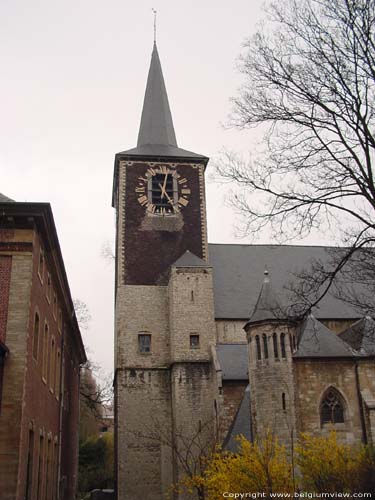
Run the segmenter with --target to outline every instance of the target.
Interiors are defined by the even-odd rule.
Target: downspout
[[[362,433],[362,442],[365,444],[369,443],[368,442],[367,433],[366,429],[364,413],[363,409],[362,398],[360,390],[360,384],[358,368],[358,362],[359,361],[355,360],[355,372],[356,386],[360,417]]]
[[[59,419],[59,426],[58,449],[58,469],[56,489],[57,489],[56,496],[57,500],[60,500],[60,494],[61,472],[61,465],[62,443],[62,429],[63,413],[64,381],[64,363],[65,355],[64,357],[65,335],[65,328],[63,328],[62,336],[61,349],[60,379],[60,396]]]

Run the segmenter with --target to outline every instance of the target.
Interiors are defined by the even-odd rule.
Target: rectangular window
[[[61,334],[62,330],[62,312],[61,308],[59,308],[58,313],[58,330]]]
[[[34,445],[34,433],[30,428],[29,433],[28,453],[27,458],[27,468],[26,475],[27,473],[26,482],[26,500],[31,500],[32,496],[33,476],[33,467]]]
[[[43,457],[44,449],[43,451],[44,445],[44,438],[41,434],[39,441],[39,452],[38,465],[37,486],[37,499],[39,499],[42,497],[43,487]]]
[[[56,320],[57,317],[57,296],[55,291],[53,294],[53,315]]]
[[[36,361],[38,359],[39,339],[39,332],[40,324],[39,317],[38,313],[35,313],[34,322],[33,341],[33,357]]]
[[[55,386],[55,358],[56,354],[55,345],[55,340],[52,336],[51,341],[50,359],[49,374],[49,383],[51,392],[54,392]]]
[[[55,394],[57,399],[59,399],[60,395],[60,380],[61,360],[61,353],[60,349],[57,350],[56,363],[55,382]]]
[[[38,269],[38,275],[42,283],[43,283],[44,271],[44,262],[45,264],[44,256],[44,252],[42,248],[40,248],[39,256]]]
[[[138,342],[139,352],[142,353],[150,353],[151,351],[151,335],[149,334],[139,334],[138,337]]]
[[[47,283],[46,296],[49,303],[51,302],[52,286],[51,274],[48,271],[47,276]]]
[[[51,481],[51,458],[52,446],[51,437],[48,437],[47,443],[46,458],[45,476],[46,482],[46,499],[51,499],[52,488]]]
[[[44,331],[43,346],[43,360],[42,373],[42,377],[45,382],[47,381],[48,361],[49,341],[49,328],[47,323],[45,323]]]
[[[199,344],[199,335],[197,334],[191,334],[190,337],[190,348],[193,349],[199,349],[200,345]]]

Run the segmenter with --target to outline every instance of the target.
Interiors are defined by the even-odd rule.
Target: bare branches
[[[375,133],[375,4],[372,0],[291,0],[270,5],[268,22],[247,43],[239,65],[246,81],[233,102],[231,124],[238,128],[267,127],[263,150],[256,152],[251,162],[246,162],[231,152],[224,153],[216,167],[221,177],[238,185],[231,201],[243,217],[243,234],[255,235],[267,225],[279,241],[306,237],[313,230],[330,231],[350,249],[347,257],[354,257],[356,250],[374,245],[375,237],[375,186],[374,181]],[[333,271],[318,274],[320,294],[325,294],[350,259],[340,255]],[[314,297],[312,305],[320,298]]]

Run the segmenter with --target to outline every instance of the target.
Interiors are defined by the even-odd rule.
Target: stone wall
[[[327,433],[332,429],[336,431],[339,438],[348,443],[360,442],[362,438],[362,430],[355,370],[355,362],[351,360],[335,358],[336,359],[295,360],[294,365],[295,380],[298,391],[296,400],[298,428],[299,432],[308,432],[314,435],[319,435]],[[323,395],[330,386],[338,390],[344,399],[345,405],[344,415],[345,423],[320,425],[320,405]]]
[[[211,359],[211,346],[215,344],[215,328],[212,268],[176,268],[172,267],[169,285],[169,310],[171,357],[171,362],[192,361],[207,361]],[[190,345],[192,335],[199,336],[198,345],[194,347]]]
[[[228,320],[216,319],[216,339],[217,343],[229,344],[232,343],[247,343],[246,334],[243,328],[246,322],[245,320]]]
[[[295,404],[295,389],[293,373],[292,356],[290,341],[290,337],[295,331],[286,325],[271,325],[255,326],[248,331],[249,347],[249,374],[251,401],[251,410],[254,435],[263,436],[270,431],[289,447],[291,441],[291,433],[296,427]],[[285,357],[282,356],[281,333],[285,333]],[[273,336],[275,332],[277,340],[277,356],[275,356],[273,344]],[[260,339],[260,358],[259,360],[256,336]],[[264,345],[263,334],[267,337],[267,352]]]
[[[167,287],[157,286],[126,286],[118,286],[115,320],[116,338],[116,368],[131,367],[148,368],[169,366],[170,356],[169,317]],[[151,335],[151,353],[139,353],[138,335],[144,333]]]
[[[173,479],[172,462],[171,396],[170,369],[127,369],[118,369],[116,374],[115,391],[117,430],[116,434],[117,446],[117,458],[116,471],[118,495],[118,500],[159,500],[165,497]]]

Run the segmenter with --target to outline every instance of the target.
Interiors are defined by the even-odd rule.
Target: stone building
[[[165,497],[171,483],[179,480],[185,472],[183,459],[200,456],[197,441],[205,448],[217,440],[230,450],[236,449],[235,435],[242,434],[251,439],[270,429],[287,444],[302,431],[321,433],[333,425],[347,442],[372,441],[374,433],[375,386],[373,322],[371,318],[361,319],[355,310],[329,294],[314,312],[299,325],[283,315],[281,303],[287,298],[286,285],[296,274],[310,266],[313,259],[329,260],[329,250],[321,247],[301,246],[208,244],[204,178],[208,157],[178,147],[157,49],[154,45],[144,101],[137,146],[115,156],[113,203],[116,211],[115,352],[115,423],[117,496],[118,500],[159,500]],[[272,279],[262,276],[266,265]],[[185,495],[176,493],[175,497],[182,500]]]
[[[78,445],[79,383],[80,366],[86,359],[85,353],[73,306],[66,274],[50,205],[46,203],[18,203],[0,194],[0,496],[1,500],[70,500],[74,498],[77,476]]]

